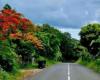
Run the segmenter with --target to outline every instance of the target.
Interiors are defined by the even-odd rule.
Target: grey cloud
[[[48,23],[55,26],[69,28],[79,28],[84,24],[95,20],[100,21],[100,16],[99,18],[100,10],[100,1],[98,0],[85,0],[87,1],[83,0],[7,0],[9,1],[5,0],[0,0],[2,1],[2,5],[5,5],[3,4],[8,3],[18,11],[24,14],[24,15],[32,20],[34,21],[32,22],[40,23],[40,24],[44,23]],[[1,6],[1,2],[0,4]]]

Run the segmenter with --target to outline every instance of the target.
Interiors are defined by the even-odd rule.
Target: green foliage
[[[82,60],[81,57],[78,61],[78,63],[79,63],[88,67],[89,68],[93,69],[95,71],[100,73],[100,58],[99,58],[95,60],[92,59],[88,61],[86,60]]]
[[[37,58],[37,61],[42,61],[46,60],[44,57],[40,56]]]
[[[60,61],[56,61],[48,59],[46,59],[46,66],[49,67],[55,64],[62,63]]]
[[[62,34],[62,40],[61,44],[60,49],[62,53],[62,60],[64,61],[77,60],[79,56],[79,53],[75,50],[77,47],[79,43],[79,41],[72,38],[71,39],[71,35],[68,33],[66,32]]]
[[[28,64],[32,64],[32,58],[35,54],[35,49],[33,45],[29,42],[27,41],[20,40],[18,41],[20,42],[16,43],[17,42],[13,43],[17,45],[15,49],[16,53],[16,55],[17,53],[20,59],[20,64],[24,67],[28,65]]]
[[[11,80],[9,74],[3,70],[1,68],[0,70],[0,80]]]
[[[78,52],[73,50],[78,46],[79,42],[79,41],[72,38],[71,39],[71,35],[68,33],[67,32],[63,33],[62,33],[58,30],[47,24],[42,24],[44,25],[39,28],[41,28],[40,31],[36,32],[35,33],[37,37],[41,40],[44,47],[44,51],[38,51],[39,55],[44,56],[42,57],[47,57],[48,59],[59,60],[65,60],[63,61],[70,60],[77,60],[79,56],[79,53],[76,53]]]
[[[7,9],[11,9],[11,6],[8,4],[7,4],[2,8]]]
[[[87,61],[88,63],[91,58],[91,56],[87,49],[88,48],[86,48],[83,46],[80,45],[77,47],[77,51],[80,53],[80,57],[81,59]]]
[[[57,60],[61,59],[61,55],[62,57],[60,50],[61,34],[62,33],[58,30],[54,28],[47,24],[43,24],[45,25],[41,26],[41,30],[40,31],[36,33],[36,36],[41,39],[44,47],[44,51],[39,51],[39,55],[46,57],[50,59]]]
[[[100,41],[99,43],[100,39],[99,37],[100,35],[100,24],[94,23],[96,24],[89,24],[83,27],[80,32],[81,40],[80,41],[82,45],[86,47],[91,54],[95,56],[98,52],[98,50],[100,46],[99,47]]]
[[[9,72],[10,71],[16,71],[18,67],[18,66],[17,63],[18,65],[17,60],[17,56],[15,52],[8,46],[4,45],[6,44],[1,43],[0,46],[0,64],[3,69]]]
[[[85,51],[82,52],[82,56],[79,62],[79,63],[84,65],[95,70],[95,71],[100,72],[100,24],[98,23],[94,23],[96,24],[89,24],[83,27],[80,32],[81,40],[80,41],[83,46],[87,48],[87,49],[88,50],[84,49]]]

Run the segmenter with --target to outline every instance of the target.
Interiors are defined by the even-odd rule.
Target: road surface
[[[94,72],[89,69],[82,66],[78,64],[68,63],[60,63],[62,64],[58,64],[46,69],[45,69],[37,75],[35,76],[33,77],[35,78],[30,78],[26,80],[100,80],[100,74],[98,74]]]

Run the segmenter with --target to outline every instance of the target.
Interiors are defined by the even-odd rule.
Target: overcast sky
[[[13,8],[22,13],[27,17],[33,21],[33,22],[38,24],[49,23],[51,25],[55,26],[64,32],[65,31],[70,32],[72,35],[72,37],[79,39],[78,33],[79,33],[81,27],[83,27],[81,26],[90,22],[100,22],[100,0],[0,0],[0,8],[2,8],[2,6],[3,6],[7,3],[11,5],[12,7]]]

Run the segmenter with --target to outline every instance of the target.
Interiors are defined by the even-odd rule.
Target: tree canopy
[[[86,47],[91,54],[95,56],[98,52],[100,47],[100,24],[98,23],[93,23],[95,24],[90,24],[83,26],[83,27],[80,32],[81,40],[80,41],[82,45]]]

